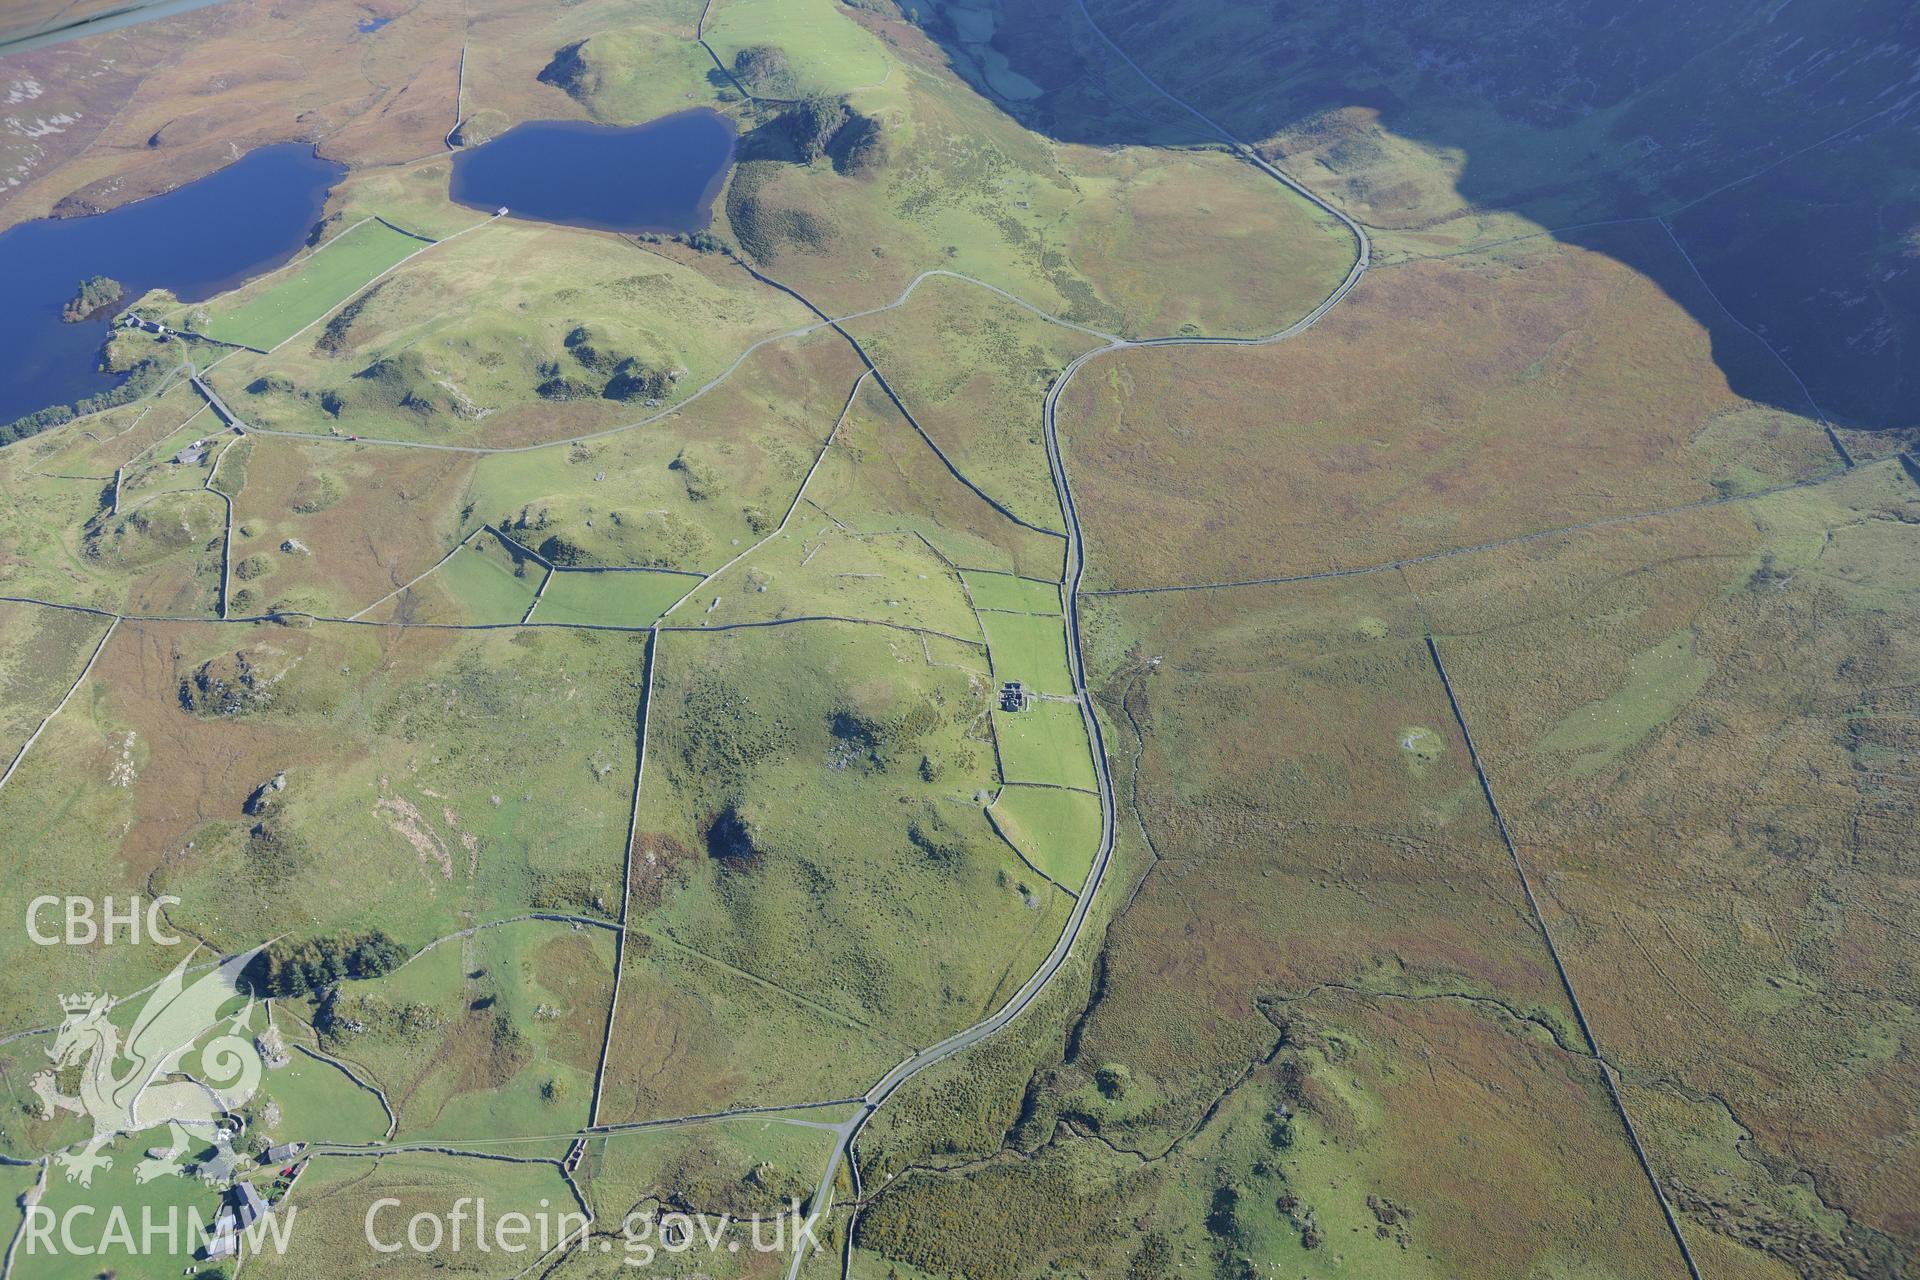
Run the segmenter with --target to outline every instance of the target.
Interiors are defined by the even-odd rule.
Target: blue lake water
[[[514,216],[601,230],[676,233],[704,230],[734,154],[737,131],[727,118],[705,109],[677,113],[639,126],[620,127],[578,122],[549,121],[524,123],[479,146],[460,151],[454,158],[450,195],[458,203],[489,211],[506,205]]]
[[[5,351],[5,370],[0,372],[0,425],[53,404],[66,404],[111,388],[118,379],[97,370],[98,351],[108,332],[106,319],[68,325],[60,315],[84,278],[104,274],[124,284],[129,301],[153,286],[169,288],[187,302],[209,297],[292,258],[322,214],[327,191],[345,173],[344,166],[315,157],[306,144],[282,144],[254,150],[229,167],[167,193],[94,216],[29,222],[0,233],[0,351]]]
[[[389,17],[370,17],[356,22],[356,29],[362,33],[369,33],[377,31],[394,20]]]

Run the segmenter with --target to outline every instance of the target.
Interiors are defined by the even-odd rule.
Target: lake
[[[514,216],[587,228],[626,232],[686,233],[702,230],[709,224],[712,206],[733,158],[737,134],[730,119],[701,108],[679,113],[638,126],[622,127],[559,121],[526,122],[479,146],[460,151],[454,158],[450,196],[458,203],[488,211],[505,205]]]
[[[230,166],[165,194],[94,216],[26,222],[0,234],[0,344],[8,363],[0,382],[0,425],[53,404],[65,404],[110,389],[119,379],[98,370],[98,352],[109,331],[106,318],[68,325],[60,312],[85,278],[104,274],[124,284],[129,302],[151,287],[166,287],[188,302],[207,298],[292,258],[322,215],[327,190],[345,174],[344,166],[317,158],[305,144],[281,144],[254,150]]]

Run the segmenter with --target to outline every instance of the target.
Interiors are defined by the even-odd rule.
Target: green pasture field
[[[1049,381],[1077,355],[1099,344],[1099,339],[1039,317],[971,281],[938,275],[921,281],[905,306],[849,323],[907,407],[928,434],[968,477],[1025,521],[1045,529],[1062,530],[1062,514],[1042,443],[1040,404]]]
[[[201,331],[219,340],[266,351],[274,348],[331,311],[376,277],[433,242],[402,231],[377,218],[363,222],[334,237],[291,266],[211,303]]]
[[[481,211],[453,203],[449,198],[451,157],[441,154],[405,164],[351,170],[328,194],[328,217],[337,219],[338,225],[351,225],[376,214],[416,234],[437,241],[474,226],[493,213],[492,209]]]
[[[384,977],[347,984],[335,1006],[337,1029],[320,1031],[320,1046],[380,1086],[398,1113],[397,1140],[434,1139],[450,1143],[571,1131],[586,1125],[613,974],[612,935],[603,929],[580,929],[549,921],[507,924],[436,946]]]
[[[689,251],[687,261],[600,233],[502,218],[433,248],[363,290],[328,320],[267,357],[242,351],[212,370],[210,382],[247,421],[263,428],[422,441],[504,445],[535,444],[632,424],[684,399],[728,367],[755,341],[799,327],[809,317],[796,303],[737,274],[723,274]]]
[[[716,0],[705,21],[705,36],[723,62],[729,65],[740,48],[768,43],[786,51],[802,92],[837,95],[886,80],[892,67],[881,41],[856,23],[835,0]]]
[[[637,124],[698,106],[718,107],[739,95],[717,76],[711,57],[690,38],[695,12],[678,3],[669,12],[653,15],[624,10],[619,27],[598,29],[566,55],[562,83],[596,118],[610,123]]]
[[[1626,683],[1607,697],[1574,709],[1538,745],[1545,752],[1567,752],[1577,757],[1569,769],[1575,774],[1590,774],[1606,767],[1632,746],[1667,721],[1700,691],[1713,672],[1710,663],[1701,656],[1690,630],[1670,636],[1634,655]]]
[[[684,574],[637,571],[583,572],[556,571],[529,620],[544,623],[572,623],[613,626],[642,627],[651,624],[700,580]]]
[[[970,640],[981,633],[953,570],[915,534],[898,532],[859,534],[840,527],[816,510],[804,506],[782,533],[704,586],[672,615],[676,625],[721,625],[752,620],[821,615],[888,622]]]
[[[71,480],[7,471],[8,454],[18,454],[19,446],[0,452],[0,544],[9,553],[0,566],[0,582],[7,593],[118,610],[123,604],[128,586],[125,577],[87,553],[88,537],[87,522],[109,509],[111,478]]]
[[[922,537],[951,563],[1042,577],[1060,574],[1066,546],[1063,537],[1020,525],[960,482],[901,414],[870,382],[861,388],[808,488],[806,502],[857,532],[913,532]]]
[[[389,1118],[374,1095],[334,1065],[315,1058],[294,1047],[307,1033],[289,1020],[282,1020],[282,1031],[288,1046],[289,1064],[268,1071],[259,1096],[279,1107],[282,1121],[272,1132],[277,1141],[321,1141],[347,1144],[376,1142],[386,1139]]]
[[[0,1210],[0,1235],[11,1241],[25,1211],[24,1199],[37,1184],[41,1171],[37,1165],[0,1165],[0,1202],[13,1207]]]
[[[1033,535],[1012,528],[1001,542],[985,536],[992,530],[992,522],[985,520],[970,527],[959,527],[935,517],[920,516],[899,512],[876,512],[842,519],[850,531],[861,534],[910,534],[925,538],[939,556],[950,563],[969,558],[1005,564],[1010,575],[1017,568],[1043,571],[1063,561],[1065,543],[1055,538]],[[836,507],[833,512],[838,518],[840,508]]]
[[[828,333],[764,346],[716,389],[657,423],[597,439],[480,460],[467,498],[477,514],[557,563],[582,566],[671,568],[705,573],[717,569],[777,525],[826,439],[860,370],[857,359],[839,336]]]
[[[562,1214],[577,1215],[568,1221],[576,1229],[586,1215],[562,1176],[557,1160],[565,1151],[565,1143],[550,1151],[530,1144],[500,1154],[523,1158],[510,1160],[403,1151],[371,1156],[315,1155],[279,1211],[297,1214],[286,1252],[261,1251],[247,1265],[248,1275],[282,1277],[326,1276],[352,1280],[445,1274],[445,1257],[412,1249],[407,1242],[408,1222],[416,1214],[431,1214],[445,1226],[458,1200],[467,1198],[468,1219],[462,1248],[452,1255],[462,1262],[462,1274],[502,1278],[520,1274],[541,1252],[538,1229],[513,1242],[527,1247],[518,1252],[478,1249],[474,1240],[473,1201],[484,1198],[490,1227],[506,1214],[523,1213],[554,1228],[548,1245],[557,1244]],[[398,1251],[380,1253],[368,1244],[368,1213],[373,1212],[373,1236],[385,1244],[399,1243]],[[549,1156],[555,1163],[525,1161],[528,1156]],[[384,1198],[400,1203],[375,1207]]]
[[[1093,791],[1097,781],[1085,727],[1077,703],[1038,698],[1024,711],[1010,713],[995,709],[992,716],[1003,771],[1007,781],[1051,784]]]
[[[0,654],[0,758],[9,764],[28,736],[66,695],[105,630],[105,622],[93,616],[8,602],[0,604],[0,634],[7,636],[7,646]]]
[[[244,594],[253,613],[276,607],[328,617],[347,617],[362,612],[401,585],[427,573],[477,521],[463,512],[465,491],[475,469],[474,457],[437,451],[381,449],[344,442],[291,440],[256,434],[248,437],[244,482],[234,497],[235,601]],[[431,577],[420,584],[422,600],[438,599]],[[224,489],[230,482],[231,455],[217,477]],[[441,599],[439,604],[452,618],[453,602]]]
[[[526,615],[547,572],[536,560],[482,529],[424,581],[411,590],[416,593],[430,584],[450,599],[451,608],[444,616],[430,605],[416,617],[420,621],[457,620],[470,623],[520,622]],[[413,615],[410,601],[402,600],[395,605],[396,611]]]
[[[963,570],[961,574],[975,606],[982,611],[990,610],[1013,613],[1026,613],[1055,616],[1061,613],[1060,587],[1057,583],[1025,578],[1003,573]]]
[[[227,510],[217,495],[198,489],[158,493],[145,503],[104,519],[89,530],[81,549],[113,577],[118,578],[122,607],[129,612],[213,615],[220,586],[221,549]]]
[[[983,739],[986,687],[967,671],[929,663],[919,638],[887,628],[828,621],[724,633],[664,633],[657,647],[646,777],[640,801],[631,921],[663,941],[648,948],[648,966],[675,963],[789,1004],[795,1017],[819,1024],[879,1059],[967,1024],[1020,980],[1058,933],[1055,905],[1022,889],[1024,869],[992,833],[971,798],[993,784],[991,748]],[[699,1029],[727,1011],[688,1008],[681,994],[668,1002],[679,1036],[696,1052],[713,1033]],[[629,1057],[668,1037],[669,1028],[622,1027],[614,1039],[623,1074],[647,1076]],[[757,1038],[740,1051],[746,1079],[770,1079]],[[839,1050],[807,1070],[859,1075]],[[620,1007],[627,1016],[636,956],[631,948]]]
[[[618,1223],[650,1197],[676,1196],[706,1212],[769,1216],[788,1210],[793,1200],[808,1203],[834,1143],[834,1135],[822,1127],[842,1118],[832,1109],[716,1121],[666,1132],[617,1134],[590,1139],[580,1178],[597,1218]]]
[[[1073,684],[1067,661],[1065,625],[1061,617],[1006,613],[983,612],[978,616],[987,636],[995,677],[1003,681],[1021,681],[1029,690],[1064,696],[1072,695]]]
[[[1134,120],[1099,148],[1063,145],[1022,127],[1020,116],[956,79],[943,64],[931,75],[919,59],[916,35],[885,46],[894,74],[849,98],[854,109],[882,121],[884,160],[876,172],[846,172],[824,162],[806,165],[749,154],[728,186],[725,230],[756,263],[838,315],[891,302],[920,271],[946,267],[1008,290],[1044,312],[1109,333],[1141,336],[1181,332],[1258,333],[1278,328],[1329,294],[1352,262],[1351,238],[1302,200],[1232,156],[1202,153],[1170,158]],[[1015,392],[1044,381],[1065,362],[1059,350],[1099,342],[999,302],[955,303],[944,315],[924,313],[917,299],[902,310],[855,321],[863,342],[900,334],[879,363],[902,370],[902,395],[934,418],[958,381],[975,378],[966,405],[990,406],[974,424],[957,413],[951,430],[929,420],[928,429],[956,454],[976,435],[1026,451],[1038,445],[1038,405],[989,389],[992,382]],[[799,79],[848,78],[847,65],[774,34],[755,38],[784,48]],[[1029,520],[1059,520],[1043,482],[1007,498]],[[950,298],[978,287],[955,281],[928,281],[920,287]],[[991,448],[972,453],[983,484],[997,461]],[[1153,108],[1165,108],[1134,81],[1124,87]],[[815,30],[828,36],[851,23],[822,19]],[[999,312],[982,328],[961,311]],[[732,5],[715,5],[714,28],[725,25]]]
[[[140,1168],[150,1149],[172,1147],[171,1131],[163,1126],[117,1136],[102,1150],[111,1163],[94,1171],[87,1186],[73,1180],[59,1161],[59,1154],[84,1144],[91,1125],[69,1117],[50,1126],[34,1125],[41,1143],[36,1153],[54,1156],[39,1203],[43,1216],[40,1234],[22,1235],[13,1257],[12,1275],[60,1277],[75,1275],[77,1250],[68,1250],[60,1225],[69,1223],[75,1246],[93,1249],[87,1275],[103,1267],[127,1276],[156,1278],[181,1274],[181,1265],[200,1246],[223,1200],[222,1192],[193,1172],[194,1166],[213,1153],[211,1144],[188,1133],[180,1172],[143,1179]],[[248,1128],[233,1143],[240,1174],[252,1174],[258,1166],[253,1152],[261,1134]],[[124,1037],[143,1004],[136,999],[113,1009],[109,1019]],[[6,1172],[23,1177],[22,1191],[39,1171],[12,1166]],[[264,1024],[255,1005],[244,1029],[249,1035]],[[143,1231],[143,1223],[151,1218],[160,1228],[150,1239]],[[226,1014],[240,1011],[237,998],[223,1006]],[[125,1230],[116,1231],[114,1213],[124,1215]],[[216,1032],[210,1027],[199,1042],[203,1049]],[[165,1228],[177,1213],[177,1228],[170,1238]],[[198,1065],[198,1049],[185,1058],[190,1066]],[[35,1038],[43,1048],[50,1041]]]
[[[162,492],[203,488],[219,451],[235,439],[218,418],[210,411],[188,415],[188,420],[169,435],[160,439],[142,456],[127,465],[121,481],[121,507],[124,512],[146,496]],[[197,440],[205,440],[206,446],[203,458],[195,463],[177,463],[174,458]]]
[[[197,436],[208,436],[215,448],[233,441],[207,413],[186,424],[203,403],[191,390],[175,386],[157,399],[59,427],[0,450],[0,592],[120,611],[210,613],[218,582],[218,539],[225,523],[220,498],[202,491],[212,456],[197,465],[163,462]],[[115,470],[124,466],[121,514],[111,514]]]
[[[862,1026],[826,1012],[763,979],[755,980],[692,951],[641,937],[630,940],[620,981],[620,999],[609,1050],[600,1123],[621,1123],[706,1113],[743,1105],[781,1105],[795,1100],[842,1097],[879,1077],[903,1056],[904,1046],[888,1028]]]
[[[5,1196],[7,1200],[17,1202],[19,1196],[24,1194],[38,1182],[39,1170],[31,1165],[0,1165],[0,1196]]]
[[[1167,1211],[1167,1223],[1185,1247],[1207,1247],[1222,1186],[1236,1193],[1229,1212],[1253,1255],[1276,1259],[1289,1275],[1337,1278],[1359,1265],[1379,1277],[1431,1276],[1426,1258],[1410,1257],[1414,1244],[1437,1256],[1489,1258],[1502,1274],[1579,1274],[1595,1250],[1614,1250],[1642,1273],[1656,1273],[1677,1254],[1653,1196],[1623,1139],[1598,1072],[1574,1063],[1495,1011],[1392,1002],[1361,1009],[1351,997],[1291,1006],[1302,1044],[1282,1052],[1300,1088],[1263,1078],[1229,1098],[1196,1151],[1182,1153]],[[1455,1201],[1458,1215],[1431,1222],[1420,1209],[1468,1174],[1492,1134],[1501,1135],[1503,1162],[1485,1174],[1492,1191]],[[1430,1074],[1411,1069],[1435,1043],[1448,1046],[1450,1064],[1472,1061],[1480,1079],[1455,1068]],[[1317,1243],[1338,1241],[1339,1255],[1305,1240],[1308,1223]],[[1281,1106],[1297,1114],[1285,1125],[1273,1121]]]
[[[0,793],[0,819],[31,872],[0,886],[0,899],[24,919],[25,902],[41,893],[176,894],[175,927],[232,951],[286,934],[301,939],[381,929],[410,948],[485,920],[532,910],[617,914],[637,741],[644,638],[559,628],[466,634],[344,626],[223,628],[122,624],[94,672]],[[154,946],[38,947],[18,932],[0,943],[23,993],[57,989],[131,991],[158,976],[175,952]],[[247,814],[249,795],[283,771],[288,782],[262,814]],[[44,1025],[38,998],[0,1010],[13,1026]],[[187,809],[170,802],[181,793],[199,798]]]
[[[131,465],[147,456],[157,441],[174,431],[190,416],[200,411],[206,403],[177,371],[161,394],[49,429],[0,450],[0,475],[24,481],[68,475],[87,475],[110,479],[116,467]]]
[[[997,829],[1039,869],[1060,884],[1076,890],[1086,876],[1100,842],[1101,820],[1100,800],[1097,796],[1061,788],[1012,785],[1003,787],[987,812]]]
[[[22,1238],[15,1252],[11,1274],[27,1280],[66,1280],[111,1270],[124,1280],[170,1280],[181,1275],[199,1240],[188,1228],[192,1213],[209,1228],[222,1203],[221,1193],[193,1177],[164,1176],[139,1184],[136,1171],[148,1147],[172,1145],[165,1128],[120,1136],[109,1149],[112,1167],[95,1172],[88,1188],[68,1180],[58,1167],[51,1171],[40,1205],[53,1216],[54,1231],[50,1241]],[[150,1212],[157,1223],[166,1224],[171,1212],[180,1215],[177,1247],[169,1249],[164,1231],[148,1240],[141,1239],[142,1212]],[[98,1250],[80,1262],[62,1246],[58,1223],[72,1222],[75,1244]],[[117,1207],[126,1216],[131,1238],[117,1241],[108,1232],[110,1212]]]

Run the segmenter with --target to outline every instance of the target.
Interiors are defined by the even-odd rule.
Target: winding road
[[[1076,0],[1088,27],[1154,91],[1203,122],[1238,156],[1340,222],[1355,240],[1355,261],[1336,288],[1304,317],[1271,334],[1253,338],[1172,337],[1129,340],[1069,323],[1069,327],[1106,339],[1108,344],[1083,353],[1070,362],[1049,387],[1043,405],[1043,438],[1050,471],[1067,530],[1065,600],[1070,675],[1092,750],[1101,808],[1101,835],[1098,849],[1058,941],[1037,970],[995,1013],[900,1062],[865,1092],[860,1110],[840,1127],[840,1135],[812,1199],[808,1225],[815,1224],[827,1213],[838,1168],[869,1119],[889,1098],[914,1077],[999,1032],[1033,1004],[1065,966],[1081,934],[1112,860],[1116,827],[1114,788],[1103,735],[1086,680],[1079,596],[1085,565],[1084,534],[1059,441],[1057,419],[1058,403],[1077,373],[1095,358],[1135,348],[1177,346],[1265,346],[1293,338],[1313,328],[1347,296],[1372,264],[1372,244],[1363,226],[1264,159],[1249,144],[1157,83],[1095,23],[1083,0]],[[800,1249],[788,1270],[788,1280],[796,1280],[807,1255]],[[1045,316],[1030,304],[988,284],[988,288],[1030,311]],[[918,277],[894,305],[900,305],[927,276],[950,272],[927,272]]]
[[[1099,846],[1058,940],[1040,965],[1000,1007],[985,1018],[903,1059],[857,1098],[858,1110],[844,1121],[827,1126],[837,1137],[811,1202],[808,1227],[815,1227],[831,1208],[833,1186],[843,1161],[872,1115],[909,1081],[1001,1031],[1036,1001],[1066,965],[1082,933],[1113,858],[1117,807],[1104,737],[1087,684],[1079,600],[1085,567],[1084,534],[1059,440],[1057,420],[1058,403],[1076,375],[1093,359],[1136,348],[1179,346],[1264,346],[1294,338],[1314,327],[1344,299],[1372,264],[1372,246],[1364,227],[1274,165],[1216,121],[1164,89],[1102,31],[1081,0],[1076,0],[1089,28],[1155,92],[1202,122],[1235,154],[1340,223],[1354,237],[1355,258],[1344,278],[1311,312],[1276,332],[1253,338],[1195,337],[1125,338],[1054,316],[996,285],[941,268],[922,272],[891,302],[835,318],[813,308],[819,320],[758,340],[683,401],[638,421],[574,437],[518,446],[493,447],[377,438],[350,439],[340,435],[277,430],[241,423],[194,370],[193,385],[223,419],[247,433],[296,439],[484,455],[526,453],[595,439],[646,426],[679,412],[727,380],[764,346],[834,328],[904,306],[923,282],[938,277],[954,278],[978,286],[1037,316],[1104,342],[1072,359],[1048,388],[1043,405],[1043,438],[1048,465],[1066,528],[1066,574],[1064,593],[1070,676],[1090,745],[1102,811]],[[798,1249],[788,1272],[789,1280],[795,1280],[810,1252]],[[591,1127],[588,1133],[609,1133],[648,1125]],[[104,610],[82,609],[115,619],[121,618]],[[657,623],[644,631],[674,630]]]
[[[892,302],[833,319],[816,310],[820,320],[760,339],[741,352],[734,361],[680,402],[633,423],[573,437],[520,446],[490,447],[388,439],[360,439],[360,444],[472,454],[518,454],[586,441],[642,427],[675,414],[725,381],[763,347],[773,343],[805,337],[826,328],[840,329],[843,323],[887,312],[905,305],[922,283],[940,275],[962,280],[985,289],[1039,317],[1077,331],[1103,342],[1070,360],[1048,387],[1042,406],[1043,442],[1050,475],[1066,528],[1064,599],[1068,662],[1074,699],[1080,709],[1093,760],[1101,812],[1100,841],[1058,939],[1039,966],[1004,1003],[986,1017],[901,1060],[858,1096],[829,1103],[790,1104],[777,1110],[858,1105],[852,1115],[834,1124],[804,1123],[835,1133],[835,1141],[810,1202],[808,1228],[816,1228],[832,1208],[833,1189],[843,1161],[855,1161],[853,1146],[876,1112],[914,1078],[999,1033],[1035,1003],[1067,965],[1091,915],[1096,896],[1112,864],[1117,828],[1115,791],[1102,728],[1087,681],[1080,606],[1086,562],[1085,537],[1060,440],[1057,420],[1060,402],[1077,375],[1093,360],[1137,348],[1200,346],[1263,347],[1296,338],[1315,327],[1343,301],[1373,265],[1373,246],[1364,226],[1264,158],[1252,146],[1212,118],[1164,88],[1107,35],[1091,15],[1084,0],[1074,1],[1090,32],[1156,94],[1200,122],[1234,154],[1339,223],[1354,239],[1354,257],[1349,270],[1329,294],[1305,315],[1271,334],[1246,338],[1183,336],[1129,339],[1055,317],[996,285],[941,268],[920,273]],[[598,1125],[598,1103],[605,1068],[603,1043],[602,1070],[596,1077],[593,1123],[577,1137],[685,1126],[735,1115],[766,1113],[774,1108],[747,1108],[733,1112],[611,1125]],[[240,423],[196,373],[191,382],[219,415],[249,433],[348,444],[344,436],[264,429]],[[1137,590],[1193,590],[1296,580],[1283,578],[1251,580],[1246,583],[1213,583]],[[57,604],[113,619],[92,657],[96,659],[123,616],[84,607]],[[1514,542],[1615,522],[1603,520],[1514,538]],[[842,421],[866,377],[880,375],[870,362],[855,384],[841,413]],[[719,629],[671,626],[658,622],[649,627],[606,628],[653,632]],[[786,1276],[796,1280],[809,1255],[808,1249],[796,1250]],[[675,606],[689,599],[727,567],[704,576]],[[770,538],[785,528],[807,487],[804,479],[785,520]],[[817,469],[836,432],[830,432],[806,477]],[[1392,564],[1304,577],[1331,577],[1377,570]],[[319,1146],[337,1154],[361,1154],[348,1147],[320,1142]],[[1668,1219],[1684,1255],[1687,1247],[1669,1208]],[[1670,509],[1678,512],[1724,500],[1715,499]],[[602,927],[625,929],[624,909],[622,923],[594,922]],[[1,777],[0,786],[19,764],[19,756]],[[73,688],[77,689],[93,665],[91,659]],[[1089,593],[1094,595],[1134,593],[1128,590]],[[1648,1165],[1646,1170],[1658,1193],[1659,1184]],[[778,625],[768,621],[733,626]],[[23,756],[34,741],[30,738],[18,755]],[[635,803],[637,812],[639,779],[636,775]],[[612,1020],[609,1016],[607,1043],[611,1040]],[[751,546],[728,565],[756,549]],[[341,622],[359,621],[363,612]],[[1436,554],[1463,554],[1467,549]],[[643,729],[641,767],[645,749]],[[790,622],[822,619],[786,619]]]

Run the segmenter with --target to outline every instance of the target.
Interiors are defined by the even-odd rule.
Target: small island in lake
[[[81,323],[118,304],[124,296],[124,288],[120,282],[108,276],[96,275],[82,281],[75,296],[66,303],[62,313],[62,320],[67,323]]]

